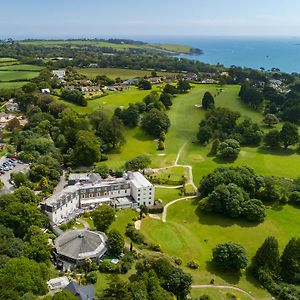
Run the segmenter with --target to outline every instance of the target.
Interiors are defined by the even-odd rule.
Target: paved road
[[[6,171],[5,172],[0,178],[0,180],[4,183],[4,187],[0,192],[2,194],[12,192],[15,190],[15,187],[9,182],[11,174],[13,173],[24,172],[24,173],[28,171],[29,169],[29,165],[24,163],[25,164],[21,164],[17,162],[15,162],[15,166],[12,170]],[[7,160],[6,156],[4,156],[0,158],[0,165],[1,165]]]

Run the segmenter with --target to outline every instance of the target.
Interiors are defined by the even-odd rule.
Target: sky
[[[300,0],[287,0],[283,1],[275,0],[161,0],[145,1],[141,0],[2,0],[0,15],[0,38],[69,37],[126,37],[131,38],[145,36],[286,36],[291,37],[300,35]]]

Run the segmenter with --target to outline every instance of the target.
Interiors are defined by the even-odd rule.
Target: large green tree
[[[299,284],[300,282],[300,238],[292,238],[286,246],[282,255],[281,260],[281,276],[283,280],[284,281],[288,283],[295,284]]]
[[[299,141],[298,127],[294,124],[290,123],[285,123],[283,126],[281,131],[280,132],[280,139],[286,150],[289,146],[297,144]]]
[[[155,108],[152,109],[152,110],[144,114],[144,115],[141,121],[141,125],[144,130],[148,133],[158,138],[162,132],[167,132],[169,128],[170,124],[170,122],[169,118],[166,113]]]
[[[98,206],[92,213],[92,217],[95,226],[98,231],[106,232],[110,225],[111,225],[115,218],[115,211],[111,206],[105,205],[100,205],[102,206]]]
[[[108,250],[110,254],[116,257],[119,257],[122,253],[124,249],[125,244],[123,236],[120,232],[114,229],[112,229],[108,234],[108,239],[107,244]]]
[[[92,165],[96,162],[99,161],[101,153],[100,150],[100,143],[96,137],[92,132],[88,131],[80,131],[77,133],[76,142],[74,148],[73,158],[76,165],[90,166]]]
[[[202,99],[202,107],[204,110],[213,109],[215,105],[214,97],[213,97],[211,93],[207,91],[204,95]]]
[[[215,263],[217,267],[223,270],[228,271],[236,272],[239,271],[247,266],[248,260],[248,256],[246,251],[244,247],[238,244],[231,242],[227,242],[229,243],[221,244],[217,245],[213,250],[213,263]]]

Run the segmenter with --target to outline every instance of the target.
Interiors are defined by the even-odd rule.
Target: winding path
[[[240,288],[234,286],[222,285],[192,285],[191,288],[196,289],[204,289],[208,288],[219,289],[228,289],[238,291],[248,296],[250,299],[255,300],[257,299],[253,296],[253,295],[246,291]]]

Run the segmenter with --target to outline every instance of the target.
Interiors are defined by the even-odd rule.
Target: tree
[[[185,80],[180,79],[177,84],[177,90],[181,93],[183,93],[187,92],[190,88],[191,90],[191,86],[189,82]]]
[[[212,262],[216,264],[216,266],[225,271],[235,271],[235,272],[239,271],[247,266],[248,260],[248,256],[244,247],[238,244],[231,242],[227,242],[229,243],[221,244],[217,245],[213,250],[213,258]]]
[[[95,226],[98,231],[106,232],[110,225],[111,225],[115,218],[115,211],[111,206],[105,205],[100,205],[102,206],[98,206],[92,213],[92,218]]]
[[[252,272],[256,275],[257,278],[259,270],[263,270],[269,273],[273,276],[277,276],[279,274],[280,266],[280,260],[279,247],[278,242],[276,238],[271,236],[272,237],[267,237],[262,245],[257,251],[255,255],[252,260],[251,268]]]
[[[124,247],[125,244],[123,236],[119,231],[112,229],[114,230],[109,231],[107,245],[109,253],[113,256],[118,257],[122,254]]]
[[[69,91],[71,90],[64,89],[61,94],[61,97],[66,100],[82,106],[87,106],[87,100],[86,100],[81,92],[82,91],[77,90]]]
[[[170,125],[170,121],[169,118],[166,113],[155,108],[154,108],[149,112],[145,113],[141,121],[141,127],[147,132],[155,137],[159,137],[162,132],[167,132]]]
[[[25,243],[24,244],[24,250],[25,256],[36,261],[37,262],[48,262],[50,258],[51,252],[50,253],[51,247],[48,242],[48,238],[47,236],[39,227],[35,226],[31,226],[28,231],[24,239]]]
[[[128,284],[120,279],[117,275],[111,275],[110,279],[107,286],[104,290],[101,296],[101,299],[106,300],[115,300],[119,299],[126,300],[130,300],[132,299],[128,289]]]
[[[215,105],[215,102],[213,97],[210,92],[205,92],[205,93],[202,100],[202,107],[204,110],[213,109]]]
[[[174,95],[178,93],[178,91],[176,87],[172,85],[168,84],[166,84],[163,90],[163,92],[171,95]]]
[[[295,124],[289,123],[285,123],[283,126],[281,131],[280,132],[280,139],[286,150],[289,146],[297,144],[299,141],[298,128]]]
[[[219,139],[215,139],[212,144],[211,149],[209,154],[213,156],[217,155],[217,154],[219,150],[220,145],[220,141]]]
[[[265,207],[261,201],[256,199],[250,199],[252,200],[245,201],[242,205],[242,213],[245,218],[250,221],[262,222],[264,220],[265,216]]]
[[[226,139],[225,141],[220,144],[220,146],[218,154],[222,157],[220,158],[233,160],[237,158],[240,152],[240,146],[239,142],[234,139]]]
[[[277,117],[273,114],[267,114],[263,120],[264,123],[269,127],[271,127],[279,123],[279,121]]]
[[[48,270],[45,264],[36,262],[27,258],[23,257],[13,258],[7,261],[7,262],[1,270],[0,268],[0,285],[1,295],[3,299],[17,299],[21,296],[27,293],[31,292],[36,295],[45,295],[48,291],[46,281],[48,278]],[[14,293],[16,295],[13,298],[5,297],[5,295]]]
[[[126,109],[121,111],[120,117],[124,124],[131,127],[135,127],[138,125],[140,116],[139,113],[138,107],[136,105],[130,104],[129,103],[129,107]]]
[[[179,268],[177,267],[173,267],[171,272],[166,277],[165,281],[164,286],[167,291],[171,292],[175,295],[177,300],[183,300],[187,299],[187,297],[190,291],[190,289],[192,282],[192,277],[191,275],[184,272]]]
[[[130,160],[125,163],[125,169],[129,171],[134,171],[143,170],[149,166],[151,162],[150,158],[148,156],[144,155],[140,155]]]
[[[77,296],[73,295],[70,291],[66,290],[65,290],[58,292],[53,295],[52,300],[76,300],[78,299]]]
[[[15,237],[13,232],[12,229],[6,227],[0,224],[0,256],[5,256],[9,258],[18,257],[22,255],[23,253],[23,243],[21,239]]]
[[[211,128],[208,126],[201,126],[198,131],[197,136],[198,141],[202,144],[207,144],[213,136]]]
[[[289,200],[290,202],[295,204],[298,205],[300,204],[300,191],[293,191],[289,196]]]
[[[77,134],[76,138],[76,142],[74,148],[74,152],[73,157],[75,164],[79,165],[88,166],[89,166],[100,160],[100,143],[92,132],[88,131],[79,131]]]
[[[146,80],[147,79],[143,79],[139,81],[138,86],[139,89],[147,90],[151,90],[152,89],[152,85],[151,85],[150,81]]]
[[[26,175],[22,172],[17,172],[19,173],[13,173],[12,172],[11,177],[14,182],[16,187],[21,187],[19,186],[27,185],[28,181],[28,179]]]
[[[171,94],[169,94],[165,92],[164,92],[162,93],[161,94],[159,100],[163,103],[166,108],[168,108],[173,105],[172,98]]]
[[[99,174],[100,175],[102,179],[106,179],[108,177],[109,173],[109,169],[107,165],[104,164],[102,165],[97,166],[94,170],[94,172]]]
[[[281,257],[281,276],[283,280],[284,281],[288,283],[295,284],[299,284],[300,280],[300,238],[292,238],[287,244]]]
[[[264,140],[265,145],[272,148],[276,148],[280,146],[281,139],[281,135],[279,131],[275,129],[271,130],[265,135]]]

